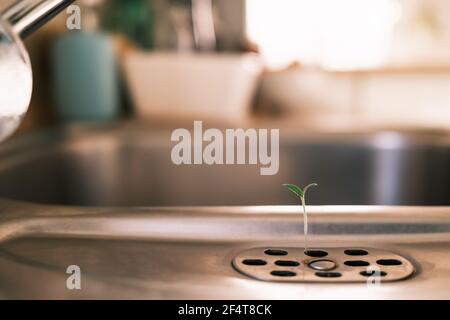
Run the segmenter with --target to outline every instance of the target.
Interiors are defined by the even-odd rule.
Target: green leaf
[[[283,184],[283,186],[292,192],[297,196],[301,198],[302,198],[304,194],[303,190],[299,187],[295,185],[291,184]]]
[[[318,184],[317,183],[314,183],[310,184],[303,189],[303,195],[305,196],[307,191],[312,187],[318,187]]]

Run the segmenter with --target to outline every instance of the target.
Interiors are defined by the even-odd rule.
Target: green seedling
[[[308,249],[307,236],[308,238],[308,217],[306,207],[306,194],[308,190],[312,187],[316,187],[319,185],[315,183],[312,183],[303,188],[303,189],[293,184],[283,184],[283,186],[300,198],[303,209],[304,225],[304,233],[305,251],[309,250]]]

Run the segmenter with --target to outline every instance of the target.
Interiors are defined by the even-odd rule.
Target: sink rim
[[[73,238],[102,238],[109,239],[175,241],[222,241],[226,242],[245,241],[266,241],[271,240],[300,241],[303,231],[303,223],[300,208],[296,206],[213,207],[88,208],[37,205],[0,199],[0,243],[20,238],[46,237]],[[379,242],[395,239],[399,241],[421,241],[450,240],[450,207],[397,207],[375,206],[312,206],[308,208],[310,217],[310,237],[351,239],[356,237],[377,238]]]

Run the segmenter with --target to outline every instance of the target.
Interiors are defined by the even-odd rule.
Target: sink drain
[[[405,279],[414,273],[414,268],[411,262],[399,255],[385,250],[376,249],[348,248],[308,249],[308,251],[298,248],[252,248],[239,253],[233,260],[233,266],[241,273],[252,278],[265,281],[298,282],[367,282],[369,278],[378,277],[380,281],[385,282],[399,281]]]

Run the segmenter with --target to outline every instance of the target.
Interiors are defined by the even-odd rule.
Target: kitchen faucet
[[[30,58],[21,40],[35,31],[75,1],[73,0],[19,0],[0,13],[0,142],[9,137],[19,126],[30,104],[33,84]],[[212,6],[211,0],[191,0],[192,8],[193,32],[197,51],[210,51],[215,49],[216,43],[213,21]]]
[[[2,20],[8,21],[11,26],[13,31],[22,38],[24,38],[39,28],[54,17],[72,3],[75,1],[73,0],[22,0],[15,3],[4,11],[1,15]]]
[[[19,126],[28,108],[31,99],[32,89],[32,75],[30,59],[28,54],[21,40],[36,30],[72,3],[75,0],[22,0],[16,2],[0,14],[0,142],[9,137]]]

